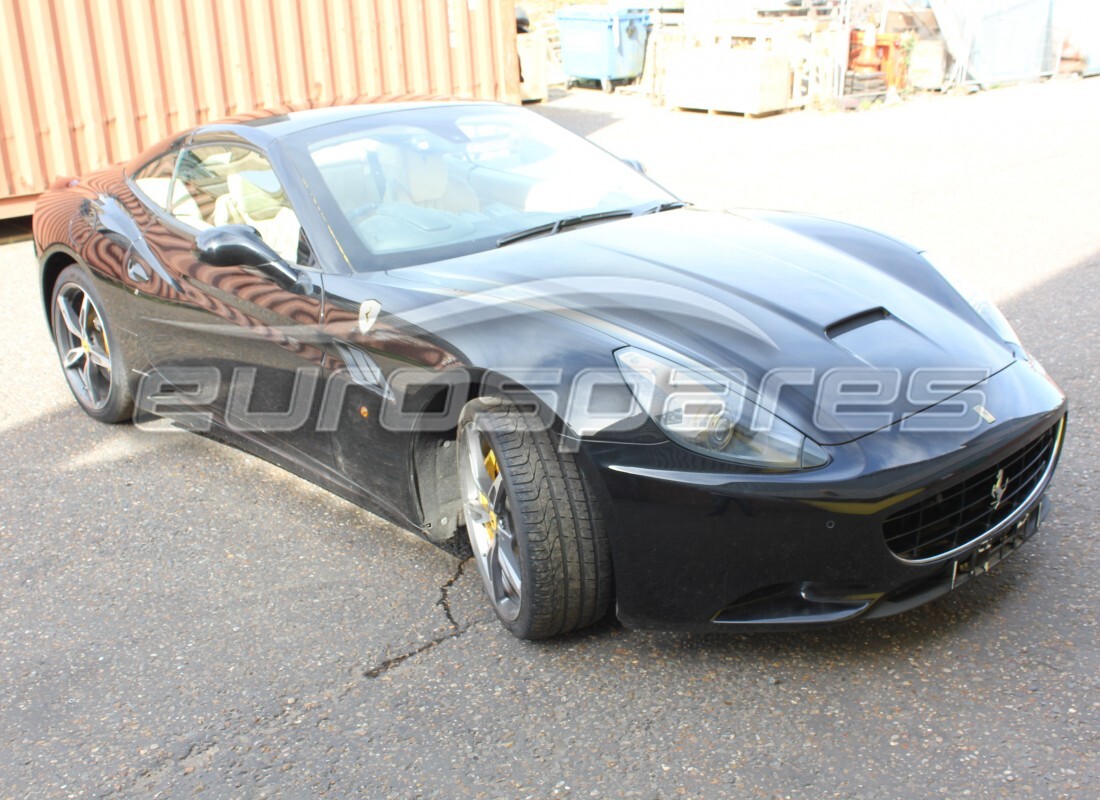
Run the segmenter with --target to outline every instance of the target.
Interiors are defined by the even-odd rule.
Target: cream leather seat
[[[385,169],[386,183],[385,202],[405,203],[455,214],[480,211],[478,196],[469,185],[451,175],[441,154],[435,152],[408,147],[388,148],[382,159]]]
[[[236,224],[246,224],[255,228],[260,234],[261,238],[285,260],[291,263],[296,263],[301,229],[300,224],[273,172],[268,171],[238,171],[227,176],[228,192],[216,200],[213,217],[215,225]]]

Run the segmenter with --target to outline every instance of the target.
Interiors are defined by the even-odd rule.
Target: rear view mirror
[[[647,175],[646,169],[642,162],[636,159],[630,158],[622,158],[621,161],[629,166],[642,175]]]
[[[287,288],[296,284],[301,275],[262,239],[255,229],[248,225],[232,224],[202,230],[197,236],[195,242],[195,254],[199,261],[217,267],[250,267],[273,279]]]

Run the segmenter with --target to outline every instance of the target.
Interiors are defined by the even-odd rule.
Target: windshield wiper
[[[536,226],[507,235],[497,240],[497,248],[520,240],[542,235],[553,235],[567,228],[591,222],[616,218],[622,218],[634,216],[634,212],[628,208],[618,210],[597,212],[565,218]]]
[[[660,213],[665,211],[683,208],[689,205],[689,204],[683,201],[667,201],[654,206],[639,213],[642,214]]]

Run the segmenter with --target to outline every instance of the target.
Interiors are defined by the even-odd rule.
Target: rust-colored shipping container
[[[0,218],[30,214],[36,197],[56,176],[78,174],[132,157],[147,146],[182,128],[265,107],[323,105],[398,96],[447,96],[519,101],[519,79],[515,40],[514,0],[0,0]]]

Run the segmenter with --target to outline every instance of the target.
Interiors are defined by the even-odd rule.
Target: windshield
[[[505,106],[445,105],[367,115],[338,125],[305,131],[291,142],[293,155],[328,222],[356,270],[378,270],[436,261],[495,247],[536,226],[547,226],[546,234],[559,230],[552,223],[614,211],[639,213],[676,200],[659,186],[607,152],[534,113]]]

